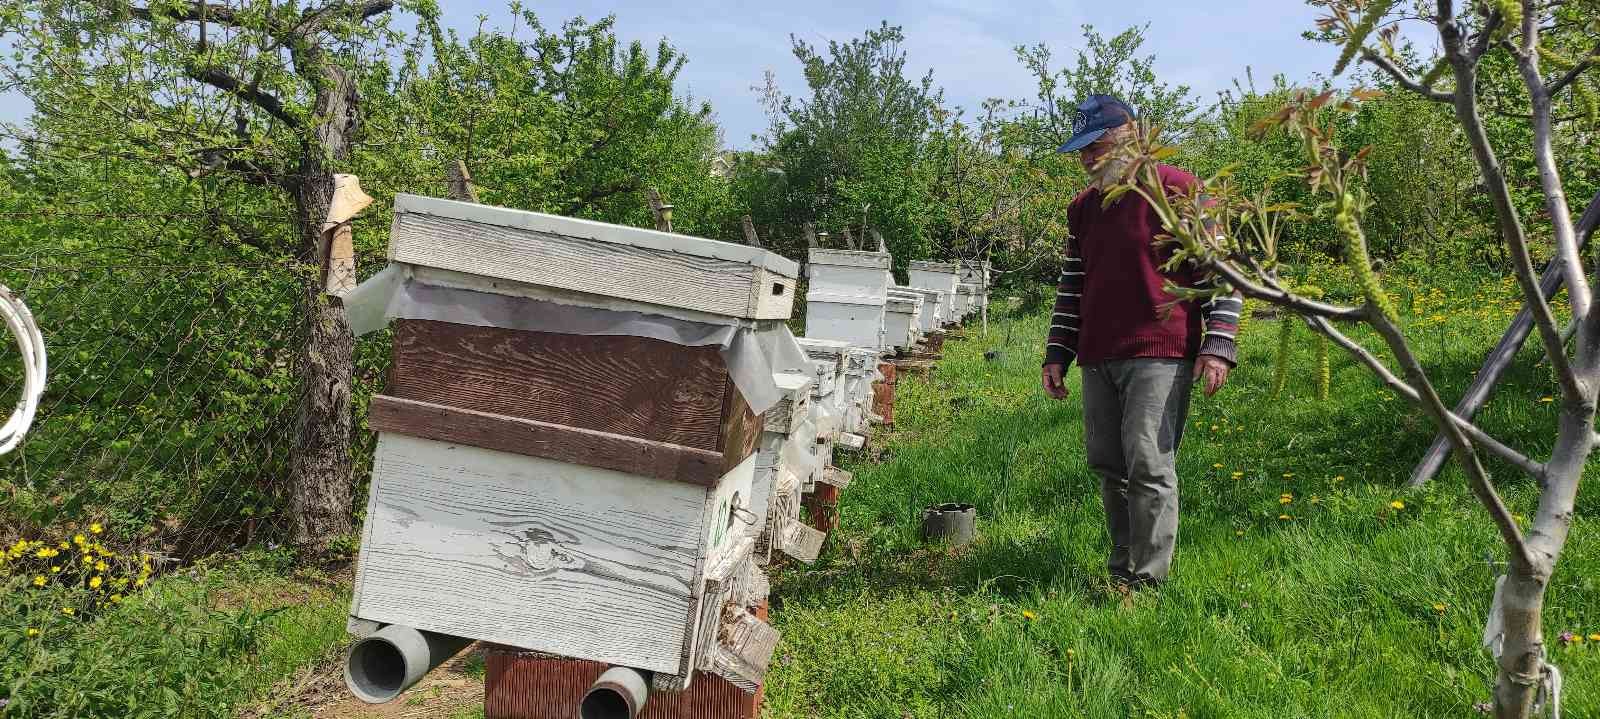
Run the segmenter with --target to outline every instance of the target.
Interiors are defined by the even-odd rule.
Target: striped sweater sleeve
[[[1205,330],[1200,349],[1198,354],[1214,356],[1236,366],[1237,362],[1236,341],[1241,313],[1243,309],[1243,299],[1241,294],[1236,290],[1230,294],[1214,297],[1202,305]]]
[[[1076,237],[1068,236],[1067,251],[1058,285],[1045,352],[1044,364],[1062,364],[1064,372],[1077,357],[1081,299],[1084,283],[1084,268]]]

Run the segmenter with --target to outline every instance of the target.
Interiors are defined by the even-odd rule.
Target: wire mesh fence
[[[123,542],[175,557],[192,557],[275,535],[281,530],[299,387],[296,365],[305,340],[302,306],[308,271],[295,263],[172,265],[137,262],[41,263],[36,258],[0,256],[0,279],[28,304],[44,333],[50,361],[49,381],[33,428],[19,448],[0,459],[0,541],[53,527],[99,521]],[[0,397],[14,397],[21,387],[20,359],[13,344],[0,345]],[[353,451],[362,453],[362,433],[357,431]]]

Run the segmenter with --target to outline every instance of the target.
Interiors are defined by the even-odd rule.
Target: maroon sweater
[[[1242,301],[1237,295],[1221,297],[1203,304],[1191,301],[1180,302],[1164,289],[1167,279],[1180,286],[1198,287],[1211,280],[1189,266],[1167,274],[1160,269],[1172,256],[1172,248],[1156,241],[1164,232],[1157,214],[1142,197],[1130,192],[1105,209],[1100,191],[1092,188],[1080,193],[1067,210],[1070,234],[1045,355],[1044,364],[1094,364],[1110,360],[1134,358],[1193,358],[1200,354],[1214,355],[1232,364],[1235,360],[1235,338]],[[1174,193],[1189,191],[1198,180],[1178,167],[1159,166],[1161,181]]]

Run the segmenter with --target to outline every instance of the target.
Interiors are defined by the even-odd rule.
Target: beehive
[[[408,304],[390,300],[385,311],[394,314],[394,357],[386,390],[372,401],[369,425],[379,433],[351,612],[354,618],[655,672],[658,686],[685,687],[696,670],[709,670],[741,683],[758,682],[766,659],[738,653],[776,641],[776,632],[744,615],[733,578],[749,577],[759,511],[754,503],[758,443],[767,418],[752,409],[734,353],[738,339],[788,317],[798,268],[792,262],[752,248],[696,238],[494,207],[401,195],[396,200],[390,259],[406,278]],[[752,644],[733,648],[720,643],[729,620],[761,636]]]
[[[948,324],[960,321],[956,311],[956,296],[960,281],[960,268],[956,262],[913,261],[909,264],[908,277],[908,285],[920,289],[937,290],[943,293],[941,300],[942,315],[944,323]]]
[[[918,327],[921,334],[925,336],[940,329],[944,325],[945,317],[943,308],[945,303],[945,293],[939,290],[917,288],[913,287],[896,287],[895,289],[910,295],[914,295],[921,304]]]
[[[898,351],[910,348],[921,336],[921,315],[923,300],[922,295],[891,290],[886,301],[884,327],[887,343]]]
[[[884,306],[890,281],[890,255],[882,253],[812,248],[809,253],[806,331],[808,337],[841,341],[857,346],[884,349],[888,347],[884,331]]]
[[[752,503],[762,513],[753,547],[755,561],[759,564],[769,563],[776,553],[783,553],[805,562],[814,561],[820,551],[822,538],[809,528],[799,524],[802,489],[818,470],[810,452],[817,435],[816,426],[811,416],[812,392],[817,380],[809,374],[785,372],[774,375],[783,397],[767,414],[759,441]]]

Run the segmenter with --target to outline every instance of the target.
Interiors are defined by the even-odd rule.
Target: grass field
[[[1278,323],[1254,320],[1242,342],[1242,364],[1223,394],[1195,401],[1180,460],[1182,514],[1174,580],[1162,590],[1125,603],[1107,588],[1103,554],[1107,542],[1096,485],[1085,465],[1078,395],[1060,403],[1047,400],[1037,386],[1043,315],[992,326],[989,335],[951,343],[932,380],[901,383],[895,432],[879,439],[882,461],[858,461],[829,554],[817,566],[778,573],[774,616],[785,637],[767,695],[773,717],[1461,717],[1489,696],[1493,667],[1479,640],[1501,551],[1491,524],[1453,470],[1423,494],[1405,495],[1398,489],[1433,433],[1425,419],[1379,389],[1360,367],[1335,353],[1330,401],[1316,402],[1310,332],[1301,328],[1285,394],[1271,398]],[[1600,642],[1562,643],[1559,633],[1600,633],[1600,545],[1595,536],[1596,493],[1591,485],[1580,499],[1578,525],[1551,589],[1546,624],[1554,660],[1566,673],[1569,716],[1600,716]],[[1432,366],[1457,376],[1448,393],[1458,393],[1504,324],[1506,285],[1489,281],[1458,293],[1407,291],[1413,331]],[[1538,454],[1547,450],[1555,409],[1541,398],[1554,391],[1530,350],[1484,416],[1488,429]],[[940,501],[965,501],[978,506],[979,539],[959,553],[920,547],[919,508]],[[1502,465],[1495,468],[1508,499],[1520,513],[1532,506],[1533,488]],[[985,350],[1000,350],[1000,361],[985,361]]]
[[[1045,317],[1041,310],[950,342],[932,378],[900,383],[896,429],[875,436],[870,454],[844,460],[857,478],[842,500],[842,525],[817,565],[775,570],[773,618],[784,634],[765,695],[768,717],[1461,717],[1487,698],[1493,667],[1478,642],[1500,551],[1484,514],[1453,471],[1419,495],[1398,490],[1432,433],[1425,419],[1385,393],[1343,355],[1333,354],[1331,400],[1314,400],[1315,366],[1308,330],[1298,331],[1284,395],[1271,397],[1279,323],[1257,318],[1245,330],[1241,366],[1221,396],[1195,400],[1181,458],[1182,526],[1173,582],[1127,603],[1108,588],[1102,559],[1106,541],[1096,486],[1084,464],[1079,400],[1049,402],[1036,386]],[[340,691],[330,660],[341,646],[348,585],[340,574],[297,569],[280,553],[255,553],[160,578],[146,591],[91,620],[50,618],[43,635],[24,639],[15,607],[0,609],[10,716],[370,716],[326,709]],[[1562,642],[1558,635],[1600,633],[1600,544],[1595,538],[1596,494],[1592,485],[1580,496],[1578,525],[1550,592],[1546,631],[1553,659],[1566,672],[1568,717],[1600,716],[1600,641]],[[1445,395],[1457,394],[1504,323],[1510,289],[1500,280],[1443,291],[1396,282],[1409,325],[1431,367],[1452,378]],[[1551,381],[1529,350],[1483,417],[1490,431],[1538,456],[1547,450],[1554,412]],[[916,536],[921,507],[940,501],[971,501],[979,510],[979,539],[961,552],[923,547]],[[473,717],[474,672],[464,671],[439,688],[412,693],[394,710],[406,716]],[[1503,466],[1491,465],[1516,512],[1528,512],[1534,489]]]

